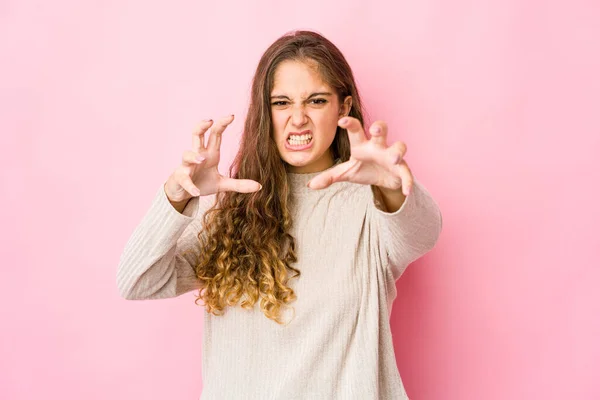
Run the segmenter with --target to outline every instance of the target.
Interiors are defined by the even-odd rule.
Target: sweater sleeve
[[[214,204],[215,196],[195,197],[189,201],[181,214],[170,204],[162,184],[154,198],[149,209],[130,237],[121,255],[117,273],[117,286],[120,294],[123,298],[131,300],[156,299],[175,297],[195,289],[200,289],[200,284],[195,275],[194,267],[197,263],[199,246],[198,234],[202,227],[202,216]]]
[[[415,179],[411,191],[400,208],[391,214],[378,208],[379,200],[372,190],[373,198],[369,205],[372,209],[375,226],[378,231],[380,252],[387,262],[387,267],[391,269],[394,280],[398,279],[408,265],[433,249],[440,235],[442,228],[442,217],[441,212],[437,204],[425,187]]]

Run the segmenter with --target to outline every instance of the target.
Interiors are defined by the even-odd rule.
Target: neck
[[[286,168],[288,172],[296,174],[305,174],[319,172],[323,171],[329,168],[334,165],[333,155],[332,157],[331,151],[327,151],[319,159],[314,162],[307,165],[301,166],[296,166],[286,163]]]

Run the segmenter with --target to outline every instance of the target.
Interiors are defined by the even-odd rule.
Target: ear
[[[352,106],[352,98],[351,96],[347,96],[344,100],[340,107],[340,113],[339,111],[340,118],[346,116],[348,116]]]

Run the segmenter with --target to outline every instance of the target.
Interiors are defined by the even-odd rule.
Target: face
[[[329,149],[335,137],[338,121],[342,117],[348,115],[352,100],[349,95],[341,105],[338,96],[332,88],[323,81],[313,62],[283,61],[277,68],[274,75],[274,83],[271,95],[271,107],[274,136],[280,156],[288,165],[288,171],[296,173],[307,173],[323,171],[333,165],[333,158]]]

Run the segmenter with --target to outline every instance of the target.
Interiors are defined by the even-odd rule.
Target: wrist
[[[375,185],[382,193],[383,194],[397,194],[402,192],[402,185],[401,185],[397,188],[389,188],[381,186],[377,186]]]
[[[403,194],[402,187],[395,189],[386,188],[378,186],[374,186],[375,190],[379,192],[379,196],[375,196],[376,203],[382,211],[392,213],[398,210],[403,204],[406,198],[407,197]]]

